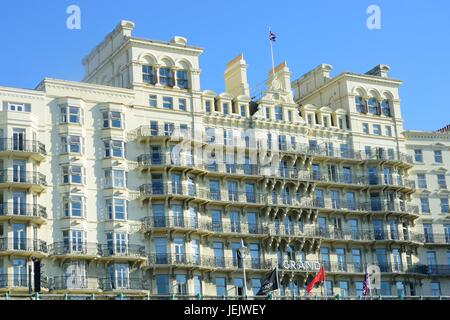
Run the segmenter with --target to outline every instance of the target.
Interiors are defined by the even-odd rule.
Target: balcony
[[[326,241],[333,241],[337,240],[348,241],[406,241],[410,242],[423,243],[423,235],[418,233],[410,232],[399,233],[398,231],[384,229],[380,230],[366,229],[342,229],[324,228],[318,227],[316,232]]]
[[[97,243],[91,243],[81,242],[77,243],[63,242],[57,242],[49,245],[49,256],[63,259],[68,258],[88,260],[95,260],[100,257],[99,247]]]
[[[0,274],[0,289],[10,289],[15,290],[28,291],[28,277],[26,273],[21,273],[19,274],[15,274],[11,275],[5,274]]]
[[[99,287],[102,291],[106,292],[117,291],[121,292],[122,291],[150,291],[150,281],[142,277],[106,277],[104,278],[99,278]]]
[[[47,185],[46,178],[43,174],[35,172],[26,171],[6,170],[0,170],[0,188],[10,187],[15,188],[22,188],[31,189],[35,191],[40,192],[44,190]]]
[[[427,233],[426,233],[423,236],[425,244],[430,245],[443,245],[445,246],[450,245],[450,234]]]
[[[373,200],[369,202],[363,201],[345,201],[345,199],[336,199],[334,200],[330,199],[314,198],[311,205],[315,208],[318,208],[327,211],[343,210],[344,211],[360,211],[383,212],[401,213],[408,214],[416,216],[418,215],[418,207],[419,206],[404,202],[399,202],[381,201]]]
[[[446,277],[450,276],[450,265],[427,265],[426,268],[426,274],[430,275],[431,276],[442,276]]]
[[[0,157],[5,156],[28,156],[37,161],[41,161],[45,158],[47,154],[45,145],[39,142],[39,141],[8,138],[0,138]]]
[[[119,260],[125,261],[142,260],[146,260],[145,246],[129,244],[114,244],[109,245],[98,245],[99,256],[108,260]]]
[[[95,292],[99,291],[98,279],[84,276],[75,275],[70,277],[66,276],[60,276],[54,277],[49,279],[49,289],[52,291],[62,291],[91,292]]]
[[[141,126],[135,130],[135,135],[138,142],[153,141],[157,141],[174,140],[179,141],[185,139],[192,139],[192,133],[190,127],[182,128],[171,126]]]
[[[0,254],[12,254],[17,255],[28,256],[33,255],[41,257],[45,256],[48,251],[47,245],[45,241],[35,239],[17,238],[19,237],[8,238],[0,238]]]
[[[11,219],[19,221],[32,221],[36,223],[40,224],[44,223],[47,218],[47,213],[46,208],[40,205],[26,204],[15,204],[12,202],[5,202],[0,204],[0,221],[2,218],[10,220]]]
[[[206,269],[226,269],[231,270],[242,269],[244,262],[246,269],[259,270],[269,270],[275,266],[271,260],[264,261],[263,259],[257,259],[247,258],[243,260],[232,257],[218,257],[202,255],[188,254],[183,253],[177,254],[164,253],[158,254],[154,253],[149,255],[149,264],[155,267],[180,266],[184,266],[189,268],[196,267]]]
[[[218,233],[234,235],[235,234],[259,237],[267,236],[268,229],[266,225],[261,226],[257,224],[223,222],[216,224],[209,221],[199,221],[197,217],[187,217],[175,216],[169,215],[171,216],[152,216],[144,218],[143,220],[144,229],[148,232],[156,232],[159,230],[166,232],[169,230],[185,231],[190,234],[193,231],[200,234],[209,234]]]
[[[359,263],[353,263],[333,261],[322,261],[321,263],[323,266],[325,271],[331,273],[358,273],[363,274],[366,272],[365,268],[365,264]],[[385,273],[397,273],[416,274],[425,275],[427,272],[427,266],[423,265],[404,265],[400,263],[385,263],[383,264],[375,264],[380,268],[380,272]]]

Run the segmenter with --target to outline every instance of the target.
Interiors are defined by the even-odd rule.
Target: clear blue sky
[[[81,80],[83,73],[81,60],[122,18],[136,22],[135,36],[161,40],[170,40],[175,34],[187,37],[190,44],[202,47],[206,50],[201,57],[202,79],[202,89],[211,89],[219,93],[223,91],[223,73],[226,62],[243,51],[249,67],[249,79],[251,87],[263,81],[271,65],[267,30],[270,25],[278,37],[275,47],[276,64],[286,59],[295,79],[321,63],[328,63],[334,65],[333,76],[344,71],[363,73],[379,63],[391,65],[390,76],[404,81],[401,91],[402,108],[406,129],[435,130],[450,122],[450,106],[445,95],[450,89],[450,0],[397,0],[393,1],[379,0],[317,0],[313,1],[295,0],[250,1],[246,0],[213,1],[97,0],[48,1],[2,0],[0,4],[0,19],[2,47],[0,51],[0,85],[27,88],[34,88],[44,76],[72,80]],[[67,30],[66,25],[66,8],[73,3],[81,7],[82,18],[81,30]],[[366,9],[372,3],[381,7],[382,30],[369,30],[366,26]]]

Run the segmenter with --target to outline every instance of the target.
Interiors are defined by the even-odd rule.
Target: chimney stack
[[[230,94],[236,97],[241,95],[250,96],[250,92],[248,83],[247,78],[247,65],[245,61],[242,53],[226,64],[226,69],[224,73],[225,87],[225,91]]]

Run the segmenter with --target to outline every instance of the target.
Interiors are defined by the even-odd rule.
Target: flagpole
[[[242,239],[241,242],[241,252],[243,267],[243,272],[244,290],[244,300],[247,295],[247,288],[246,275],[245,258],[244,247],[244,243]]]
[[[275,68],[274,59],[273,46],[272,42],[274,42],[270,39],[269,38],[270,45],[271,55],[272,65],[272,69],[273,79],[275,79]],[[269,36],[271,33],[271,29],[269,26]]]
[[[278,261],[276,264],[276,273],[277,285],[277,289],[280,290],[280,285],[278,271],[279,273],[278,265]]]

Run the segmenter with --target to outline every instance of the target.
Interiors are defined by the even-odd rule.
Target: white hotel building
[[[246,62],[241,54],[227,64],[224,76],[226,92],[219,94],[201,88],[199,58],[203,50],[189,45],[184,37],[174,37],[169,43],[132,37],[133,22],[123,21],[83,60],[85,76],[81,83],[45,78],[34,90],[0,87],[0,293],[28,293],[29,268],[35,258],[43,263],[42,293],[94,294],[99,295],[119,293],[142,296],[211,296],[218,297],[242,295],[253,296],[267,273],[278,265],[280,288],[274,295],[303,297],[305,284],[316,272],[300,266],[320,262],[326,270],[325,295],[361,296],[366,264],[378,265],[381,271],[381,286],[373,294],[387,296],[413,296],[450,295],[450,216],[448,208],[450,133],[404,131],[398,89],[402,82],[388,77],[389,66],[379,65],[365,74],[343,73],[330,78],[331,65],[321,65],[296,80],[291,80],[289,68],[284,62],[268,73],[267,89],[261,94],[249,91]],[[236,256],[242,240],[248,250],[245,258],[246,282],[244,287],[242,263]]]

